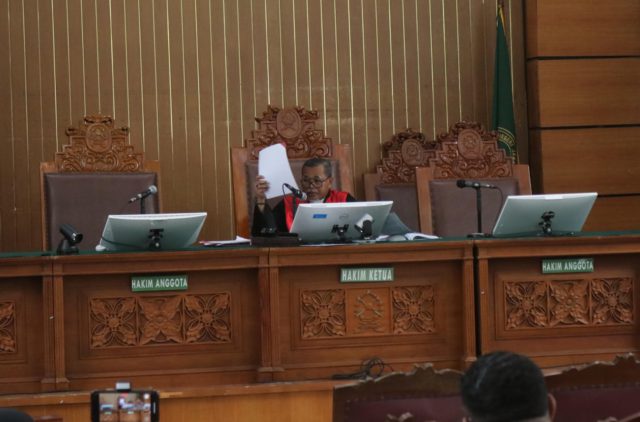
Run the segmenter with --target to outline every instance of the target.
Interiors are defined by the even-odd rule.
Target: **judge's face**
[[[332,183],[332,178],[325,175],[324,167],[321,165],[313,167],[303,167],[302,171],[301,186],[302,190],[306,193],[309,200],[315,201],[324,199],[330,190]]]

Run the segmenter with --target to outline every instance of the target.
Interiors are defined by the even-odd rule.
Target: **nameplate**
[[[368,268],[341,268],[341,273],[340,282],[346,283],[353,282],[381,282],[394,281],[394,267],[370,267]]]
[[[585,273],[594,272],[593,258],[571,258],[567,259],[542,259],[542,274],[567,273]]]
[[[168,291],[187,290],[188,286],[188,276],[186,275],[156,275],[134,276],[131,277],[131,288],[132,292]]]

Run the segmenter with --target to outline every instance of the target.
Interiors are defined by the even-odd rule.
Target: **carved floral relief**
[[[0,302],[0,353],[11,353],[16,352],[16,321],[15,304],[12,302]]]
[[[203,295],[145,296],[125,298],[94,298],[89,301],[89,308],[91,332],[90,344],[91,348],[126,347],[149,345],[208,343],[227,343],[231,341],[231,295],[227,291],[215,294]]]
[[[345,336],[346,332],[345,325],[346,314],[345,305],[345,290],[309,290],[301,292],[301,308],[302,338],[311,338],[328,337]]]
[[[505,328],[509,330],[517,329],[566,326],[625,325],[634,324],[633,279],[624,278],[609,278],[574,280],[561,280],[514,282],[504,282]]]
[[[435,332],[434,315],[434,311],[435,295],[433,286],[427,285],[428,286],[405,287],[392,288],[393,304],[393,330],[394,334],[424,333],[430,333]]]

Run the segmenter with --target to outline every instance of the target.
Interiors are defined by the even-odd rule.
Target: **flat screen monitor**
[[[97,250],[122,251],[157,249],[166,250],[173,250],[182,249],[195,243],[205,220],[207,212],[197,213],[147,214],[115,215],[109,215],[102,234]],[[157,234],[156,239],[153,234]]]
[[[334,226],[348,229],[344,233],[346,239],[361,239],[361,234],[356,227],[356,225],[362,226],[362,221],[368,219],[372,220],[372,238],[378,237],[394,201],[370,201],[368,202],[322,203],[299,204],[297,209],[291,229],[291,233],[297,233],[301,241],[308,243],[338,241],[341,237],[334,231]]]
[[[500,236],[530,235],[543,232],[542,222],[544,213],[553,212],[553,217],[549,219],[552,234],[567,234],[581,231],[598,193],[590,193],[553,194],[543,195],[522,195],[508,196],[499,215],[493,230],[493,236]]]

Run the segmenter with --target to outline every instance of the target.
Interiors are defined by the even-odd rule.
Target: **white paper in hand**
[[[282,187],[285,182],[298,189],[297,184],[291,170],[285,148],[282,144],[275,144],[261,150],[259,154],[258,173],[263,176],[269,183],[269,188],[265,194],[267,199],[283,195]],[[285,190],[287,194],[289,192]]]

